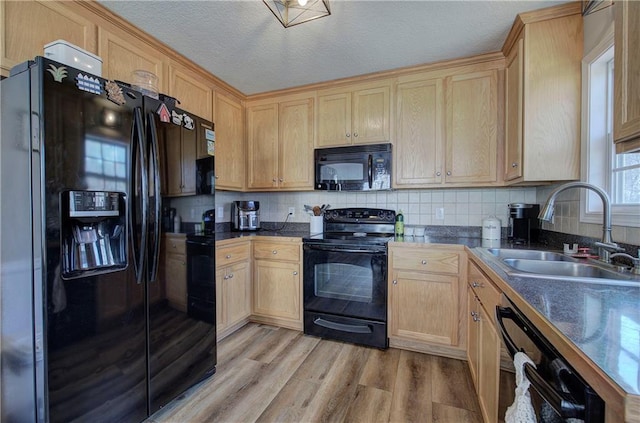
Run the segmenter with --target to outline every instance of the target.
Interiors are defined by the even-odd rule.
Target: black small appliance
[[[203,224],[203,228],[204,232],[208,234],[216,232],[215,231],[215,209],[211,209],[204,212],[202,218]]]
[[[508,238],[511,242],[518,243],[524,243],[537,242],[539,238],[540,226],[538,218],[539,208],[539,204],[515,203],[508,204],[509,209]]]

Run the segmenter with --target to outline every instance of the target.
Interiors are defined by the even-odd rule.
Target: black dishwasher
[[[549,342],[511,301],[508,297],[503,296],[505,307],[496,306],[496,320],[504,342],[512,358],[518,351],[526,351],[513,340],[517,337],[527,340],[527,354],[534,360],[535,367],[526,362],[524,366],[525,373],[531,384],[532,402],[539,422],[568,422],[605,423],[605,406],[604,402],[579,374],[568,364],[566,360]],[[509,321],[510,334],[505,325]]]
[[[203,236],[189,236],[186,243],[187,251],[187,312],[190,317],[204,321],[215,325],[216,321],[215,274],[215,241],[213,237]]]

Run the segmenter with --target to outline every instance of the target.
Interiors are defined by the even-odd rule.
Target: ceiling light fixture
[[[320,18],[331,14],[328,0],[262,0],[285,28]]]

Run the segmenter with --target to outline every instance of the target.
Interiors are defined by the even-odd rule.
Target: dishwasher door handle
[[[529,363],[524,363],[524,372],[532,386],[539,394],[562,418],[566,419],[571,418],[584,419],[585,413],[585,404],[577,403],[570,394],[555,389],[537,370],[534,366]],[[496,319],[504,342],[512,358],[518,352],[524,352],[524,349],[518,347],[506,330],[503,319],[507,319],[511,320],[526,333],[529,338],[540,348],[545,352],[549,352],[548,348],[529,325],[510,307],[506,307],[496,306]]]

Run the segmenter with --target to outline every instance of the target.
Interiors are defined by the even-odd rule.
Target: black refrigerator
[[[167,300],[161,245],[161,201],[164,151],[167,143],[181,142],[180,137],[210,125],[199,125],[201,119],[176,108],[171,98],[158,100],[144,97],[121,82],[106,80],[53,61],[40,57],[13,68],[10,77],[0,81],[1,106],[0,121],[0,258],[1,344],[0,421],[5,422],[47,421],[140,422],[194,384],[215,373],[216,355],[215,303],[207,313],[195,315]],[[212,299],[215,292],[215,275],[211,275]]]

